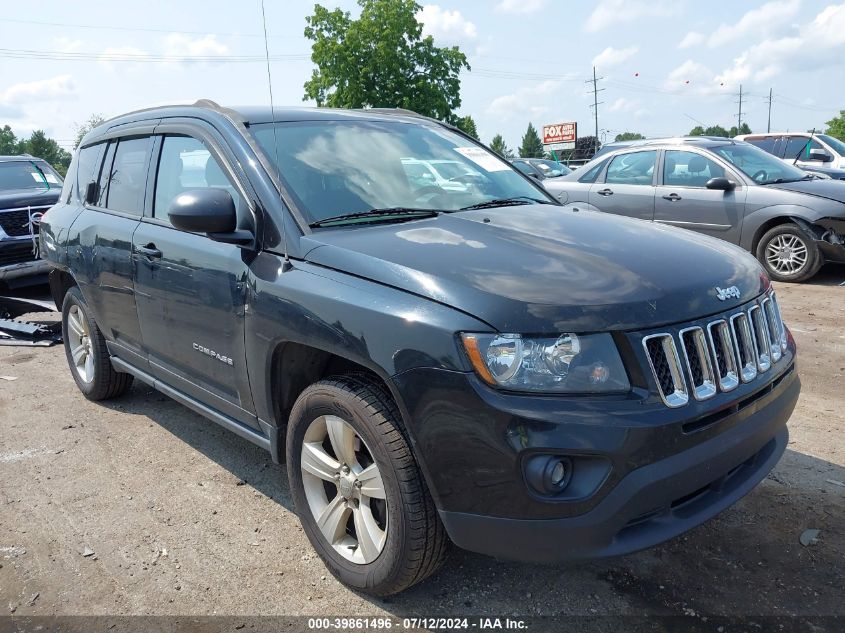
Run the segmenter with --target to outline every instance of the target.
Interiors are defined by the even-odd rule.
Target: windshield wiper
[[[500,198],[491,200],[463,207],[458,210],[469,210],[491,208],[516,205],[522,205],[538,203],[541,204],[550,204],[550,201],[533,198],[525,196],[518,196],[520,197]]]
[[[818,177],[809,173],[804,176],[800,178],[779,178],[761,183],[762,185],[779,184],[804,181],[809,180],[813,180]]]
[[[322,219],[309,224],[309,227],[316,228],[328,225],[340,223],[350,220],[356,220],[364,218],[369,218],[378,219],[393,216],[404,216],[403,219],[410,219],[422,217],[433,217],[438,215],[438,210],[400,207],[393,207],[389,208],[377,208],[362,212],[349,213]]]
[[[31,162],[31,164],[40,174],[45,185],[48,190],[51,188],[46,178],[46,176],[43,170],[35,162]]]

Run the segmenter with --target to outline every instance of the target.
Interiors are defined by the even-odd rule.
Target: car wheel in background
[[[133,381],[132,375],[115,371],[111,364],[110,357],[104,337],[95,322],[78,288],[72,286],[65,296],[62,306],[62,331],[66,356],[75,382],[86,398],[96,401],[113,398],[121,395],[129,389]]]
[[[757,258],[763,265],[772,279],[777,281],[792,282],[799,282],[809,279],[817,273],[823,263],[822,256],[815,242],[793,223],[787,223],[775,227],[765,233],[758,244],[756,254]]]
[[[398,410],[391,397],[374,380],[358,375],[330,378],[311,385],[297,399],[288,421],[286,452],[290,488],[298,516],[312,545],[336,578],[354,589],[381,596],[397,593],[424,579],[437,569],[444,558],[448,540],[424,481],[400,425]]]

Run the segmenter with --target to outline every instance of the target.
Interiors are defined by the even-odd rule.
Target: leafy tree
[[[314,99],[319,106],[350,108],[379,107],[396,107],[410,109],[420,114],[451,122],[455,119],[453,112],[461,105],[459,72],[464,68],[469,69],[465,54],[457,47],[436,47],[431,36],[422,37],[422,26],[414,16],[422,7],[413,0],[357,0],[362,10],[359,19],[352,19],[349,13],[338,9],[330,10],[316,3],[313,15],[306,17],[305,37],[313,41],[311,58],[316,65],[311,77],[304,85],[304,99]]]
[[[711,136],[728,137],[730,136],[730,132],[718,124],[704,128],[700,125],[695,127],[690,131],[689,136]],[[743,124],[743,129],[747,128],[747,124]],[[732,130],[736,130],[735,126]],[[742,132],[745,133],[750,133],[750,129],[749,132]],[[734,131],[734,136],[737,134]]]
[[[745,121],[744,121],[738,129],[737,126],[732,126],[729,132],[729,137],[732,138],[741,134],[751,134],[752,130]]]
[[[642,140],[646,138],[642,134],[634,132],[624,132],[616,135],[615,140],[616,142],[625,141]]]
[[[20,141],[18,153],[26,153],[36,157],[42,158],[52,165],[60,174],[65,175],[72,157],[70,153],[60,147],[54,139],[47,137],[43,130],[35,130],[28,139]]]
[[[826,134],[845,141],[845,110],[841,110],[838,116],[833,118],[825,124],[829,127],[827,127]]]
[[[469,115],[460,117],[455,121],[455,125],[465,133],[477,140],[480,140],[479,137],[474,119]]]
[[[515,157],[514,151],[507,146],[501,134],[497,134],[491,141],[489,148],[504,158],[509,160]]]
[[[571,158],[574,160],[590,160],[601,146],[594,135],[577,138],[576,142],[576,146]]]
[[[86,122],[76,125],[76,135],[73,147],[75,149],[78,147],[82,139],[88,132],[102,124],[106,120],[101,114],[92,114]]]
[[[13,155],[21,153],[20,148],[20,142],[11,128],[8,124],[0,128],[0,155]]]
[[[522,139],[522,143],[518,151],[520,157],[527,158],[544,158],[544,149],[540,138],[532,123],[529,122],[527,129]]]

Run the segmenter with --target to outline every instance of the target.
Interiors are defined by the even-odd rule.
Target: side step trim
[[[162,382],[151,375],[130,365],[119,358],[112,356],[110,359],[113,366],[117,371],[128,373],[190,409],[266,450],[271,451],[271,439],[253,430],[246,427],[237,421],[203,404]]]

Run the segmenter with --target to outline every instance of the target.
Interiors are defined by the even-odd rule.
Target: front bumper
[[[746,384],[719,399],[674,410],[636,397],[598,400],[542,398],[503,394],[479,385],[472,375],[420,369],[395,377],[406,404],[411,436],[446,530],[457,546],[496,557],[540,562],[617,555],[639,550],[669,539],[708,520],[744,496],[767,475],[784,452],[788,436],[786,425],[801,391],[795,366],[793,345],[766,381]],[[606,459],[610,467],[607,475],[591,494],[573,500],[544,499],[532,493],[523,476],[523,458],[538,452]],[[683,428],[697,416],[712,421],[689,433]],[[427,380],[431,388],[420,393],[418,379]]]
[[[49,263],[36,257],[33,253],[33,243],[31,237],[24,238],[8,238],[0,240],[0,281],[9,281],[21,278],[49,274],[50,267]]]

